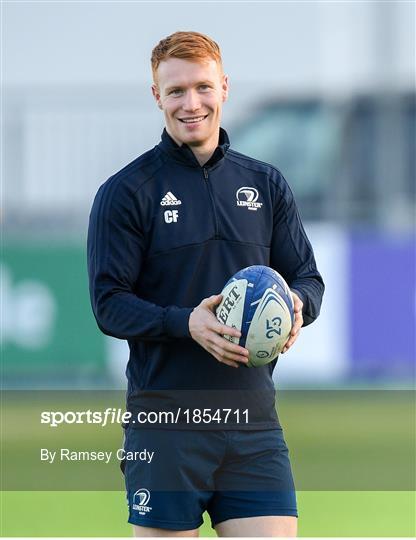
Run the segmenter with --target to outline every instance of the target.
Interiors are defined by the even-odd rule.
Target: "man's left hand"
[[[303,318],[302,313],[303,303],[295,292],[291,291],[292,296],[294,304],[294,313],[295,317],[294,324],[291,331],[289,338],[281,352],[282,354],[289,350],[289,349],[295,342],[299,335],[300,330],[303,324]]]

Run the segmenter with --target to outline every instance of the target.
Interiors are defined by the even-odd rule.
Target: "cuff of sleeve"
[[[186,338],[191,337],[189,330],[189,317],[194,308],[179,308],[175,306],[171,306],[168,310],[166,314],[165,322],[165,326],[166,334],[171,337],[182,338]]]

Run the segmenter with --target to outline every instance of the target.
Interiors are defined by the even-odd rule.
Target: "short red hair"
[[[222,61],[220,49],[217,43],[206,35],[197,32],[189,31],[178,31],[161,40],[152,51],[151,62],[153,78],[156,83],[156,74],[160,63],[165,60],[172,57],[194,61],[198,61],[205,62],[209,60],[213,60],[217,62],[222,70]]]

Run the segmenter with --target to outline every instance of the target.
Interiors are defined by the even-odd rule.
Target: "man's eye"
[[[208,85],[200,85],[199,88],[200,90],[205,91],[209,90],[210,88],[210,86]]]
[[[182,92],[182,90],[180,89],[174,89],[169,92],[169,95],[180,95]]]

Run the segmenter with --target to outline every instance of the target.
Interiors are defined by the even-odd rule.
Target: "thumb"
[[[210,309],[214,309],[213,308],[221,303],[223,297],[220,293],[219,295],[213,295],[206,299],[206,307]]]

